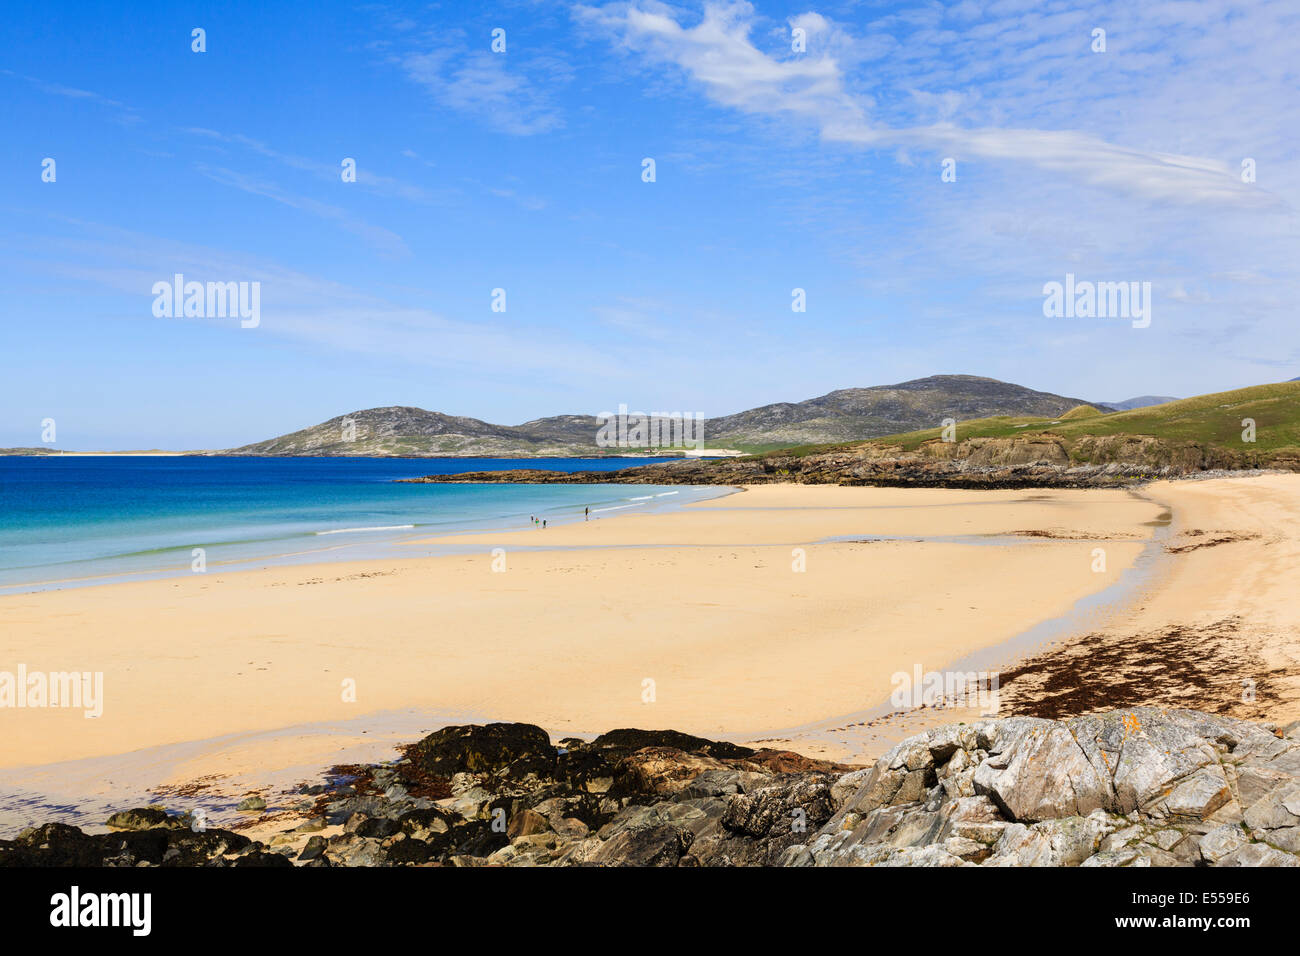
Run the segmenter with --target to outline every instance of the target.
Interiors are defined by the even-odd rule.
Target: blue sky
[[[696,410],[710,415],[943,372],[982,374],[1092,400],[1217,390],[1300,376],[1298,5],[1292,3],[641,3],[348,4],[59,4],[13,8],[0,39],[0,276],[3,280],[0,445],[39,445],[41,419],[54,418],[65,448],[228,447],[292,430],[359,408],[402,403],[509,424],[544,415],[631,408]],[[1084,279],[1152,283],[1152,326],[1143,330],[1117,319],[1044,318],[1042,286],[1070,272]],[[180,272],[193,281],[260,281],[261,325],[216,318],[154,318],[151,286]],[[807,290],[807,312],[790,311],[792,288]],[[357,159],[358,182],[341,181],[343,158]],[[205,29],[207,52],[191,52],[192,28]],[[491,311],[492,289],[506,289],[507,312]],[[656,182],[641,181],[644,157],[656,159]],[[941,162],[956,159],[957,181],[942,182]],[[505,29],[506,52],[490,51],[493,29]],[[56,160],[56,182],[41,182],[44,158]],[[1244,158],[1255,160],[1256,182],[1241,182]],[[792,29],[805,30],[806,51],[792,51]],[[1093,52],[1095,28],[1106,29],[1106,52]]]

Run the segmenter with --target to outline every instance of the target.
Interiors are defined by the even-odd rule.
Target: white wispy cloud
[[[26,236],[13,258],[30,276],[49,276],[63,288],[71,280],[137,304],[131,315],[140,322],[183,321],[153,318],[151,286],[180,272],[193,281],[256,281],[261,283],[261,323],[255,331],[232,327],[232,333],[298,343],[345,354],[374,357],[416,368],[432,368],[472,376],[524,376],[537,381],[601,378],[616,380],[623,361],[579,334],[527,334],[511,316],[476,319],[451,316],[428,307],[417,306],[261,257],[79,220],[60,219],[71,236]],[[415,290],[414,295],[436,299],[433,290]]]
[[[313,215],[336,224],[359,238],[383,254],[392,257],[406,257],[410,252],[401,236],[391,230],[362,221],[340,207],[308,196],[286,192],[273,183],[229,169],[198,163],[195,167],[200,174],[214,181]]]
[[[10,70],[0,70],[0,75],[6,75],[23,81],[49,95],[87,102],[108,110],[113,120],[124,125],[131,125],[143,122],[143,118],[135,107],[118,100],[93,91],[45,81],[41,79],[16,73]]]
[[[919,150],[990,162],[1027,164],[1102,187],[1164,202],[1214,202],[1256,207],[1280,203],[1278,197],[1260,186],[1243,184],[1239,168],[1221,158],[1118,142],[1089,130],[1068,127],[1074,112],[1061,111],[1055,129],[1020,125],[975,125],[957,120],[983,117],[987,109],[962,109],[971,99],[956,90],[925,90],[913,85],[970,80],[976,72],[1017,70],[1030,83],[1047,71],[1067,69],[1066,56],[1077,60],[1079,73],[1099,66],[1087,57],[1125,56],[1120,50],[1098,55],[1089,50],[1089,20],[1081,13],[1024,19],[1024,11],[1000,9],[1017,20],[987,34],[968,23],[965,30],[942,29],[943,10],[937,6],[918,12],[921,34],[908,36],[907,74],[875,69],[881,54],[904,45],[883,32],[895,24],[879,21],[866,38],[857,37],[813,11],[794,18],[761,50],[752,37],[761,23],[751,3],[707,3],[697,22],[688,25],[685,13],[654,1],[575,7],[579,22],[604,31],[621,48],[654,65],[676,67],[716,104],[757,116],[799,119],[813,125],[825,141],[876,149]],[[1042,102],[1003,85],[998,112],[1039,113]],[[885,117],[902,111],[888,100],[940,114],[941,121],[918,125],[891,125]],[[789,30],[797,26],[808,32],[807,52],[792,51]],[[1116,72],[1131,74],[1132,62],[1121,62]],[[970,11],[956,10],[951,19],[966,20]],[[860,66],[868,75],[852,76],[847,68]],[[997,44],[1009,47],[1017,56],[998,53]]]
[[[308,173],[317,180],[331,184],[340,182],[342,156],[338,161],[328,162],[281,151],[259,140],[237,133],[225,133],[201,127],[186,127],[183,132],[211,141],[235,146],[274,161],[288,168]],[[356,184],[367,191],[379,196],[424,204],[434,205],[445,201],[450,193],[446,189],[436,192],[421,186],[374,172],[364,158],[354,158],[358,160],[356,168]]]
[[[516,136],[528,136],[552,131],[564,125],[563,118],[553,99],[551,87],[567,78],[568,70],[563,61],[550,57],[529,57],[445,47],[433,51],[404,54],[400,59],[401,67],[409,78],[424,87],[439,106],[474,117],[492,129]]]

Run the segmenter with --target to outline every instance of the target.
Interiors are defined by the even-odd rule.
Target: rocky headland
[[[1261,463],[1216,445],[1197,442],[1172,442],[1148,436],[1092,436],[1072,441],[1048,434],[1011,438],[975,437],[958,442],[928,441],[911,450],[895,444],[869,442],[801,453],[770,452],[764,455],[718,460],[683,460],[610,471],[568,473],[531,469],[432,475],[399,481],[441,483],[567,483],[688,484],[751,485],[783,482],[893,487],[998,488],[1041,487],[1081,488],[1127,486],[1158,479],[1243,473]],[[1300,460],[1284,457],[1267,461],[1267,468],[1300,471]]]
[[[869,767],[856,768],[667,731],[617,730],[588,741],[566,738],[554,746],[541,728],[526,724],[448,726],[405,748],[401,758],[385,764],[336,767],[319,783],[304,784],[283,811],[252,795],[240,805],[250,821],[285,826],[262,843],[232,829],[204,828],[199,819],[153,807],[126,810],[109,818],[110,833],[94,834],[53,822],[0,842],[0,866],[818,866],[1300,866],[1300,721],[1284,728],[1189,710],[1139,708],[1062,720],[1014,717],[943,726],[902,741]]]

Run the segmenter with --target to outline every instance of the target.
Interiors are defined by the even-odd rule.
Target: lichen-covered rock
[[[557,748],[533,725],[511,724],[447,728],[410,747],[403,759],[386,766],[336,768],[328,783],[302,788],[307,824],[289,826],[265,845],[217,828],[195,833],[157,807],[114,814],[115,832],[95,836],[55,822],[0,842],[0,866],[417,866],[1088,866],[1300,866],[1300,741],[1295,726],[1280,735],[1272,727],[1193,711],[1143,708],[1058,721],[1016,717],[934,728],[898,743],[869,768],[848,768],[779,751],[759,751],[669,731],[618,730],[589,742],[568,738]]]
[[[1152,708],[1140,708],[1130,711],[1074,718],[1065,725],[1086,756],[1106,791],[1106,799],[1101,805],[1115,812],[1127,813],[1166,796],[1176,782],[1204,766],[1218,764],[1218,753],[1212,743],[1227,738],[1226,726],[1220,721],[1199,723],[1174,716],[1191,712],[1167,712]]]
[[[803,844],[790,847],[780,860],[787,865],[908,865],[916,852],[928,848],[969,863],[990,866],[1074,866],[1292,865],[1300,856],[1293,848],[1300,832],[1300,766],[1293,766],[1295,743],[1263,725],[1189,711],[1144,709],[1060,721],[1014,718],[938,728],[898,744],[869,770],[848,774],[830,786],[832,795],[843,802],[823,829]],[[919,788],[903,789],[913,774],[932,774],[938,785],[918,796]]]
[[[1283,852],[1264,843],[1250,843],[1222,857],[1216,865],[1225,867],[1262,866],[1296,867],[1300,865],[1300,858],[1293,854]]]
[[[1219,864],[1225,857],[1248,844],[1249,839],[1245,830],[1241,826],[1224,825],[1209,832],[1200,839],[1198,848],[1201,858],[1209,865]]]
[[[1108,793],[1106,786],[1068,729],[1054,722],[1026,719],[1022,722],[1008,721],[992,742],[989,755],[974,772],[973,785],[976,793],[988,795],[1011,820],[1029,822],[1073,816],[1084,816],[1106,805]]]
[[[1078,866],[1098,851],[1101,840],[1113,827],[1104,813],[1095,812],[1086,817],[1072,817],[1041,822],[1030,826],[1011,824],[1005,828],[1001,837],[986,860],[986,866]]]
[[[869,772],[856,771],[846,775],[833,785],[833,790],[844,795],[853,783],[858,784],[829,822],[836,830],[846,816],[861,817],[880,807],[920,801],[937,782],[934,759],[926,738],[912,738],[897,745],[879,759]]]
[[[1262,840],[1291,853],[1300,853],[1300,779],[1287,783],[1279,784],[1245,811],[1244,822]]]
[[[1200,768],[1177,784],[1164,800],[1163,809],[1174,816],[1203,820],[1208,818],[1232,798],[1223,768],[1216,764]]]

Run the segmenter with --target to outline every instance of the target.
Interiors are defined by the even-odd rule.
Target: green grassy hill
[[[998,416],[957,422],[956,435],[958,442],[973,438],[1011,438],[1041,435],[1056,436],[1073,448],[1081,439],[1131,435],[1153,437],[1172,444],[1196,443],[1262,462],[1278,457],[1300,458],[1300,380],[1220,392],[1127,411],[1100,413],[1086,407],[1072,410],[1054,419],[1025,416]],[[907,452],[941,437],[940,427],[875,438],[874,444],[900,446]],[[846,450],[866,443],[840,443],[802,446],[775,451],[764,451],[764,455],[805,455]],[[1254,419],[1256,440],[1251,444],[1243,440],[1243,419]]]
[[[1261,453],[1300,448],[1300,382],[1285,382],[1205,395],[1139,409],[1082,417],[1064,416],[1058,419],[995,417],[957,423],[957,440],[975,437],[1007,437],[1048,432],[1068,440],[1085,436],[1144,435],[1171,441],[1192,441]],[[941,436],[939,427],[880,439],[909,449]],[[1253,448],[1242,439],[1243,419],[1254,419],[1257,434]]]

